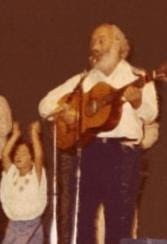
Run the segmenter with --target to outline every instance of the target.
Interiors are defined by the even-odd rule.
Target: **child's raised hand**
[[[30,125],[31,131],[33,134],[34,132],[39,134],[41,131],[41,126],[39,121],[34,121],[33,123],[32,121],[31,127]]]
[[[21,134],[21,132],[20,128],[19,123],[15,121],[13,124],[13,135],[18,136],[18,138]]]

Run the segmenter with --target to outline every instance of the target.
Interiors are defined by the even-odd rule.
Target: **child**
[[[2,153],[2,160],[3,172],[1,184],[1,200],[3,209],[9,220],[8,226],[6,232],[5,237],[2,243],[5,244],[43,244],[43,231],[40,217],[44,211],[47,203],[47,191],[46,178],[45,171],[43,167],[43,160],[42,149],[39,136],[40,130],[40,126],[39,122],[34,122],[31,124],[31,128],[30,132],[33,150],[34,154],[34,158],[32,158],[29,147],[24,143],[18,145],[14,154],[14,163],[12,162],[11,155],[14,146],[21,134],[19,126],[16,121],[13,126],[13,131],[11,136],[7,142]]]

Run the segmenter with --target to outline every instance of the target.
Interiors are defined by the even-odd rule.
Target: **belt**
[[[136,139],[132,139],[125,137],[112,138],[108,137],[97,137],[97,141],[98,140],[103,143],[105,144],[106,143],[111,141],[112,142],[118,142],[122,143],[131,142],[135,142],[138,140]]]
[[[132,150],[139,150],[141,149],[141,145],[140,144],[136,144],[134,143],[138,141],[135,139],[130,139],[125,137],[117,138],[108,138],[104,137],[106,138],[97,138],[97,142],[99,142],[103,144],[110,143],[111,145],[114,144],[112,145],[116,144],[121,146],[124,151],[131,149]]]

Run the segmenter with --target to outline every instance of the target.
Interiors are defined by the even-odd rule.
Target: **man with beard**
[[[118,91],[116,95],[122,90],[122,95],[117,98],[109,100],[114,111],[121,103],[123,109],[117,109],[122,111],[121,116],[117,123],[113,126],[101,126],[96,132],[95,138],[88,144],[82,147],[81,162],[81,179],[80,186],[77,241],[78,244],[91,244],[96,243],[95,230],[95,223],[96,213],[99,206],[103,205],[105,217],[105,244],[118,244],[121,238],[130,237],[135,205],[138,191],[140,175],[140,156],[142,141],[144,137],[144,127],[152,124],[156,119],[158,112],[156,93],[153,82],[149,82],[140,88],[131,84],[137,80],[145,80],[145,71],[134,68],[125,60],[128,56],[130,47],[124,34],[116,25],[104,24],[97,27],[92,34],[90,44],[90,61],[91,69],[85,74],[81,73],[71,78],[45,96],[40,103],[39,108],[40,115],[46,119],[50,119],[63,118],[64,122],[71,128],[79,129],[73,126],[78,119],[82,126],[84,113],[90,116],[98,111],[98,97],[95,101],[88,103],[86,109],[79,105],[80,110],[70,105],[68,99],[63,104],[59,102],[63,96],[70,93],[70,98],[79,91],[81,96],[77,103],[82,104],[82,96],[90,91],[99,84],[102,83]],[[117,120],[117,114],[114,112],[113,121]],[[101,92],[98,93],[100,98]],[[68,137],[64,136],[67,141]]]

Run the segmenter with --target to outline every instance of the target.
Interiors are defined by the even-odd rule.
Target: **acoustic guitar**
[[[94,138],[99,131],[106,131],[114,129],[118,124],[120,120],[122,113],[122,106],[125,101],[122,98],[125,91],[129,86],[134,86],[140,89],[144,86],[146,82],[150,82],[151,80],[158,81],[167,81],[167,64],[163,64],[157,69],[152,71],[151,74],[146,73],[146,76],[141,76],[136,80],[132,83],[127,85],[120,89],[115,89],[106,83],[102,82],[97,83],[88,93],[84,93],[79,85],[75,91],[75,92],[65,95],[59,102],[60,106],[66,103],[69,105],[70,110],[76,111],[76,119],[72,124],[68,124],[61,116],[58,116],[56,121],[57,127],[57,147],[63,150],[69,149],[78,143],[80,143],[81,146]]]

